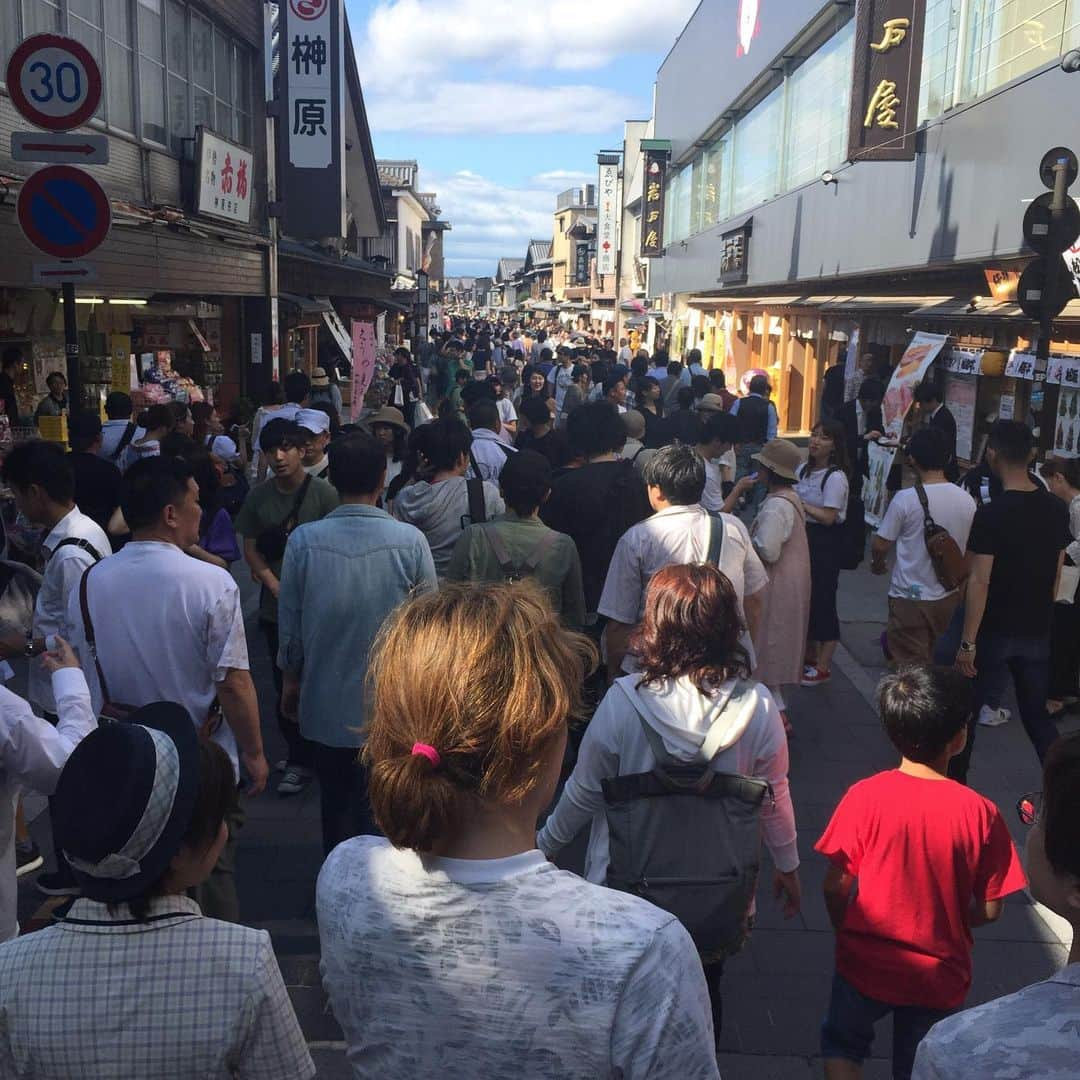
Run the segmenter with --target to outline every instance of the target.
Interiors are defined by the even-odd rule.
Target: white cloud
[[[555,199],[551,184],[537,183],[538,177],[519,187],[504,185],[471,171],[461,171],[451,174],[425,173],[425,186],[437,192],[443,216],[453,228],[444,238],[448,274],[471,274],[494,276],[499,258],[524,258],[529,239],[551,239]],[[584,182],[576,179],[568,179],[559,190]],[[565,173],[566,177],[586,175]]]
[[[524,4],[517,0],[382,0],[373,10],[358,57],[363,84],[379,94],[413,89],[431,78],[466,68],[470,76],[504,77],[509,73],[591,70],[624,56],[650,51],[654,43],[673,42],[695,8],[697,0],[595,0],[584,5],[578,0],[549,0],[541,4]],[[655,73],[642,71],[644,83]]]
[[[374,131],[406,131],[448,135],[477,134],[597,134],[621,128],[623,121],[635,112],[636,101],[613,91],[588,85],[541,87],[504,82],[492,83],[446,81],[430,84],[417,96],[395,93],[372,96],[367,107]]]

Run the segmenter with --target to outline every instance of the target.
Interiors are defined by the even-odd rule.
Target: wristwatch
[[[976,651],[976,643],[963,640],[960,643],[960,651],[966,653],[972,653]]]

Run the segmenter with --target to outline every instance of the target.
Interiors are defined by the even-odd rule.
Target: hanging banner
[[[669,151],[663,150],[645,150],[644,155],[644,183],[641,226],[641,244],[640,253],[643,258],[659,257],[663,255],[664,215],[664,204],[666,169]]]
[[[845,356],[844,381],[845,388],[844,399],[845,403],[855,399],[862,379],[857,377],[860,341],[860,329],[857,325],[852,331],[849,338]]]
[[[953,348],[943,357],[942,366],[946,372],[955,374],[976,375],[980,373],[983,350],[974,350]]]
[[[618,221],[619,159],[613,155],[600,155],[599,160],[597,240],[596,263],[596,272],[598,276],[616,273],[616,261]]]
[[[860,0],[857,6],[852,101],[850,110],[848,160],[914,160],[922,61],[925,3],[920,0]]]
[[[887,480],[897,453],[897,447],[885,447],[871,442],[868,446],[868,461],[869,475],[863,482],[862,497],[864,502],[866,523],[875,527],[880,525],[887,506]]]
[[[892,375],[883,401],[884,433],[886,440],[899,443],[905,418],[913,401],[915,389],[923,378],[927,370],[947,341],[947,335],[918,332],[913,337]]]
[[[352,342],[351,414],[354,421],[359,417],[364,407],[364,397],[373,379],[376,363],[376,333],[374,323],[354,319],[351,324]]]
[[[1048,362],[1047,377],[1046,381],[1048,385],[1060,385],[1070,388],[1080,388],[1080,358],[1072,357],[1051,356]]]
[[[1020,378],[1030,381],[1034,378],[1035,364],[1036,359],[1035,354],[1028,353],[1016,350],[1011,350],[1005,369],[1005,377]]]
[[[284,109],[279,122],[282,138],[278,140],[281,148],[279,200],[283,209],[283,232],[294,238],[311,239],[346,235],[345,166],[343,111],[345,29],[342,0],[282,0],[279,6],[281,22],[280,69],[283,77],[282,98]]]
[[[954,417],[956,424],[956,443],[954,452],[958,461],[971,461],[973,445],[977,396],[977,380],[969,376],[951,374],[946,378],[944,390],[944,403]]]

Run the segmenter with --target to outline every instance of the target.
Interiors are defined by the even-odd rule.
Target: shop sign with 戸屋
[[[849,126],[848,160],[913,160],[915,156],[915,136],[917,127],[926,0],[861,0],[857,6],[852,95]]]
[[[670,143],[665,140],[643,140],[644,166],[640,254],[642,258],[661,257],[664,251],[664,207],[667,163],[670,156]]]

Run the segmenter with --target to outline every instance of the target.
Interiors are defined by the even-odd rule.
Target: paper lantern
[[[1007,361],[1007,353],[1001,350],[987,350],[982,353],[980,368],[982,375],[990,377],[999,377],[1004,374]]]

